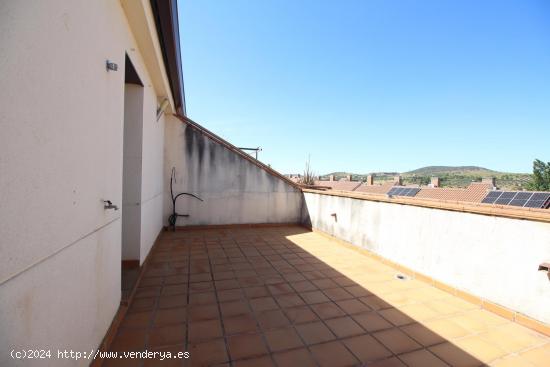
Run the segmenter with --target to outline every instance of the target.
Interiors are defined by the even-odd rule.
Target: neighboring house
[[[344,191],[354,191],[361,185],[361,181],[353,181],[352,175],[348,175],[340,179],[336,180],[334,175],[329,175],[329,180],[321,180],[321,177],[319,177],[319,180],[315,180],[314,186],[319,188],[326,189]]]
[[[301,179],[302,181],[302,176],[299,174],[289,174],[284,176],[288,177],[291,181],[292,181],[296,183],[300,183]]]
[[[381,184],[377,185],[374,185],[362,184],[355,189],[356,192],[366,193],[373,194],[386,194],[390,189],[396,185],[396,183],[394,182],[389,182]]]
[[[416,194],[415,198],[424,199],[432,199],[437,200],[452,201],[475,202],[479,203],[484,199],[488,192],[488,191],[493,189],[493,185],[488,183],[475,182],[470,184],[467,188],[440,188],[422,187],[420,191]]]
[[[328,188],[332,190],[350,191],[354,191],[355,189],[361,185],[361,182],[355,181],[347,181],[343,180],[337,181],[322,181],[316,180],[315,182],[315,186],[320,187]]]
[[[422,187],[418,185],[408,185],[404,186],[399,183],[399,178],[394,181],[388,182],[381,184],[363,183],[355,181],[339,180],[341,181],[316,181],[314,186],[328,188],[332,190],[352,191],[358,193],[386,195],[392,188],[397,187],[420,188],[420,190],[412,197],[422,199],[429,199],[447,201],[480,202],[484,199],[488,192],[494,188],[494,183],[484,182],[473,182],[466,188],[452,188],[430,187]]]

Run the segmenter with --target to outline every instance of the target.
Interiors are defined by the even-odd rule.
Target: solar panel
[[[540,200],[544,201],[548,199],[550,197],[550,193],[533,193],[533,197],[532,195],[531,200]]]
[[[397,189],[396,190],[395,195],[401,196],[402,195],[404,190],[406,189],[401,187]]]
[[[410,188],[404,188],[400,194],[402,196],[409,196]]]
[[[534,208],[547,208],[550,204],[550,193],[533,193],[533,194],[529,200],[525,205],[525,207]]]
[[[506,191],[500,195],[499,199],[510,199],[514,198],[515,194],[516,196],[518,192],[512,191],[514,192]]]
[[[529,200],[524,206],[524,207],[531,208],[544,208],[545,201],[541,200]]]
[[[516,196],[515,195],[514,200],[529,200],[529,198],[534,194],[531,192],[518,192]]]
[[[491,191],[487,194],[486,198],[495,198],[495,199],[499,197],[502,193],[502,191]]]
[[[523,207],[529,200],[532,197],[533,193],[531,192],[518,192],[511,202],[510,201],[509,205],[514,206]]]
[[[494,202],[495,204],[504,205],[508,205],[512,200],[517,193],[518,192],[503,192],[498,199]]]
[[[420,188],[411,188],[409,192],[408,196],[412,197],[416,196],[416,195],[420,190]]]
[[[490,204],[507,205],[530,208],[541,208],[545,209],[550,207],[550,192],[529,192],[523,191],[519,192],[513,191],[504,191],[494,190],[487,193],[486,197],[482,201],[482,203]]]
[[[389,192],[386,194],[391,195],[397,195],[397,192],[402,190],[400,189],[402,188],[396,187],[392,187],[394,188],[391,188]]]
[[[509,198],[498,198],[494,203],[494,204],[501,205],[508,205],[511,201],[513,199]]]
[[[509,204],[509,205],[514,206],[522,207],[526,204],[528,200],[526,199],[517,199],[517,195],[516,198],[512,200]]]
[[[402,190],[402,188],[400,187],[394,187],[387,193],[390,195],[399,195]]]
[[[388,191],[386,195],[397,196],[403,196],[414,197],[420,190],[419,188],[399,187],[394,187]]]
[[[490,191],[487,195],[482,201],[482,203],[493,204],[498,198],[502,193],[502,191]]]

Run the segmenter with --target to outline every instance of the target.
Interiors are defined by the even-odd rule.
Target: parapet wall
[[[550,214],[531,211],[525,213],[532,217],[538,216],[540,220],[524,220],[514,211],[498,213],[486,205],[477,212],[458,207],[446,209],[415,205],[407,200],[395,201],[383,197],[378,201],[354,195],[304,190],[304,201],[303,222],[311,227],[374,253],[392,262],[396,263],[462,291],[550,325],[550,278],[546,272],[537,270],[540,263],[550,261]]]
[[[167,118],[165,140],[165,186],[164,219],[166,224],[172,209],[169,187],[172,167],[176,169],[176,182],[173,193],[186,192],[192,193],[203,199],[202,202],[190,197],[182,197],[177,201],[177,213],[189,214],[189,218],[178,218],[177,226],[265,223],[300,223],[303,200],[301,190],[292,183],[269,168],[203,128],[189,119],[171,116]]]

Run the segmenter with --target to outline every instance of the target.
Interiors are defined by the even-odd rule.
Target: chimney
[[[484,177],[486,178],[482,178],[482,183],[489,184],[493,187],[496,187],[496,178],[494,177]]]
[[[329,177],[329,181],[334,181],[334,175],[330,175]]]
[[[402,178],[399,174],[398,176],[395,176],[394,179],[394,183],[397,185],[402,185]]]
[[[350,174],[351,175],[347,175],[346,177],[348,181],[352,181],[352,175]]]
[[[440,187],[440,178],[438,177],[432,177],[431,180],[431,185],[429,186],[434,187]]]
[[[374,185],[374,175],[368,175],[367,178],[366,184],[370,186]]]

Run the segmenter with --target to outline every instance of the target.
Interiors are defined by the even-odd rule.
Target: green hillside
[[[446,175],[450,174],[467,175],[475,175],[485,177],[495,176],[501,173],[486,168],[475,166],[427,166],[407,172],[403,173],[403,175],[412,175],[431,176]]]
[[[472,182],[479,182],[486,177],[496,177],[498,187],[503,189],[512,190],[518,190],[525,189],[527,185],[532,179],[532,175],[525,173],[514,173],[500,172],[477,166],[429,166],[402,173],[394,172],[375,172],[375,183],[379,184],[393,179],[397,175],[401,174],[402,178],[404,184],[411,184],[426,185],[430,183],[431,177],[436,176],[440,178],[441,187],[466,187]],[[365,181],[368,174],[359,174],[347,172],[332,172],[321,177],[328,180],[329,175],[334,175],[337,180],[351,174],[354,180]]]

